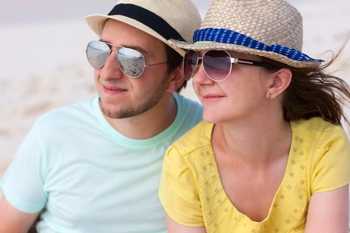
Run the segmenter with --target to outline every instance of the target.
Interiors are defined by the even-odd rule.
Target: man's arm
[[[206,231],[204,227],[189,227],[179,224],[174,221],[169,217],[167,217],[167,219],[168,233],[206,233]]]
[[[22,212],[13,207],[2,195],[0,192],[0,233],[24,233],[28,232],[28,231],[34,222],[38,215],[39,214],[30,214]]]
[[[305,233],[317,233],[321,232],[344,233],[348,233],[348,220],[349,210],[348,203],[349,205],[348,185],[347,185],[333,191],[316,193],[312,196],[308,211]]]

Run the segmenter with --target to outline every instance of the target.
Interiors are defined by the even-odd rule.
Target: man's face
[[[127,47],[136,49],[145,55],[146,64],[160,63],[166,61],[165,45],[157,39],[139,30],[124,23],[113,20],[108,20],[105,25],[101,35],[101,40],[105,41],[113,46],[113,51],[102,68],[96,71],[96,87],[100,97],[100,105],[105,115],[111,118],[123,118],[135,116],[148,111],[158,105],[164,97],[169,83],[169,75],[167,72],[167,63],[163,64],[145,67],[144,72],[141,77],[137,79],[133,79],[126,76],[120,71],[120,66],[115,58],[115,47]]]

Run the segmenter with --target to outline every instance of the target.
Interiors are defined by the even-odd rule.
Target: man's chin
[[[120,108],[119,110],[115,103],[107,103],[109,102],[105,100],[100,98],[100,100],[99,102],[101,110],[106,117],[113,118],[121,118],[122,114]]]
[[[124,110],[116,108],[116,106],[110,106],[102,104],[101,105],[101,109],[104,115],[109,118],[116,119],[120,119],[132,117],[136,115],[138,114],[135,111],[129,110],[124,109]]]
[[[109,107],[102,104],[101,105],[101,109],[104,115],[107,117],[115,119],[123,118],[123,116],[122,112],[114,107]]]

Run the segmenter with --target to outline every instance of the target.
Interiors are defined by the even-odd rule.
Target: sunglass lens
[[[90,42],[89,42],[86,49],[86,53],[87,59],[91,66],[96,69],[101,69],[104,65],[111,51],[108,45],[105,43],[101,41],[92,41]]]
[[[187,51],[184,58],[184,68],[183,66],[184,71],[184,75],[186,80],[190,79],[194,74],[196,69],[196,67],[198,63],[198,55],[196,52],[192,51]]]
[[[139,78],[142,74],[144,72],[145,64],[145,59],[142,53],[134,49],[124,47],[120,48],[119,47],[117,54],[117,58],[120,64],[122,72],[126,75],[132,78]]]
[[[216,80],[221,80],[225,79],[230,72],[231,68],[231,60],[229,54],[228,55],[225,51],[221,51],[213,50],[205,53],[203,59],[204,70],[211,79]]]

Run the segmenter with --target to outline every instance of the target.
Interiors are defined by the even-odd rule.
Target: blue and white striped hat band
[[[221,28],[206,28],[200,29],[195,31],[193,37],[194,42],[206,41],[222,43],[227,44],[232,44],[246,47],[252,49],[279,54],[288,58],[295,61],[308,62],[322,62],[323,60],[318,59],[314,59],[303,53],[295,49],[284,46],[278,44],[268,45],[262,42],[256,40],[250,37],[235,31],[227,29]]]

